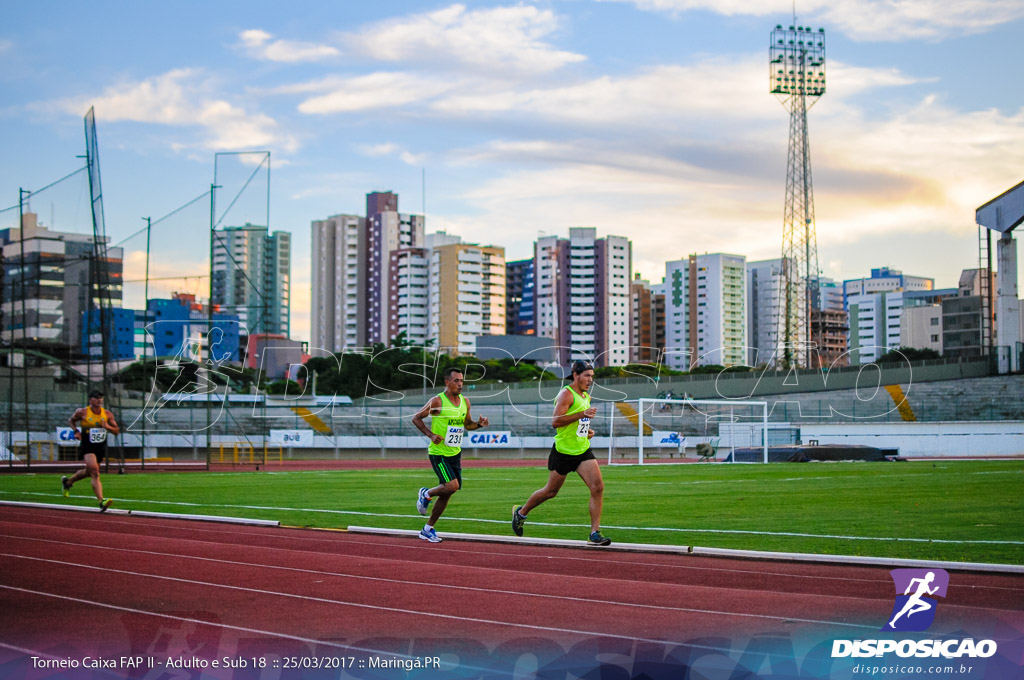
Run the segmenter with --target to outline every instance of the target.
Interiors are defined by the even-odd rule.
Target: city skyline
[[[367,192],[397,192],[401,213],[426,213],[426,231],[446,230],[473,244],[504,246],[508,261],[528,257],[539,235],[565,237],[571,227],[595,227],[599,236],[625,236],[633,241],[633,269],[655,284],[661,280],[667,261],[707,252],[737,253],[754,262],[780,256],[788,116],[768,90],[768,37],[775,24],[792,24],[792,3],[713,3],[696,0],[635,0],[618,2],[471,3],[390,3],[383,7],[318,5],[305,12],[232,3],[167,7],[67,6],[56,14],[28,4],[11,8],[0,34],[0,109],[7,162],[0,170],[0,209],[17,202],[17,188],[37,189],[76,168],[82,148],[81,116],[96,106],[108,233],[115,243],[140,229],[139,217],[165,215],[210,188],[214,152],[269,148],[273,156],[269,228],[292,232],[292,335],[309,339],[311,222],[336,214],[361,214]],[[852,1],[799,3],[797,22],[828,33],[829,92],[808,116],[822,274],[841,282],[887,265],[953,288],[961,270],[978,266],[974,209],[1019,181],[1024,159],[1024,100],[1009,81],[1009,64],[1020,63],[1024,3],[1007,1],[876,5]],[[207,272],[208,253],[182,241],[209,242],[199,220],[187,236],[154,233],[153,278]],[[145,237],[125,242],[125,279],[142,279]],[[206,295],[204,281],[153,281],[151,297],[179,290]],[[62,231],[67,206],[45,204],[33,206],[43,223]],[[140,307],[142,284],[128,284],[124,305]]]

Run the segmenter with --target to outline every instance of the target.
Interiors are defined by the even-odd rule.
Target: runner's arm
[[[82,409],[76,409],[72,415],[69,419],[69,423],[72,428],[75,432],[75,439],[81,439],[81,431],[78,424],[83,417],[81,413]]]
[[[107,416],[104,426],[108,431],[115,435],[118,435],[120,431],[119,427],[111,412],[107,411]]]
[[[556,401],[554,414],[551,423],[553,428],[557,429],[578,421],[585,417],[592,417],[596,415],[597,411],[596,407],[592,407],[580,412],[567,415],[567,411],[572,405],[573,401],[573,397],[568,389],[563,389],[560,393]]]
[[[435,434],[427,427],[423,419],[429,415],[439,412],[442,406],[440,398],[435,396],[430,399],[420,410],[416,412],[412,418],[412,424],[435,444],[439,444],[443,442],[443,437]]]
[[[466,407],[467,405],[466,417],[464,421],[465,430],[474,430],[485,427],[489,424],[487,417],[481,416],[478,420],[474,422],[471,417],[470,408],[470,403],[468,399],[466,399]]]

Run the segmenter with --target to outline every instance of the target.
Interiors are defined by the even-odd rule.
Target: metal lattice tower
[[[807,120],[807,112],[825,91],[825,36],[823,27],[814,32],[810,27],[777,25],[771,36],[769,75],[770,90],[790,113],[790,121],[782,254],[783,268],[783,289],[779,315],[778,342],[782,352],[781,363],[786,368],[811,365],[815,340],[811,333],[811,317],[817,291],[819,274],[814,212],[813,188]],[[798,350],[806,346],[806,353]]]

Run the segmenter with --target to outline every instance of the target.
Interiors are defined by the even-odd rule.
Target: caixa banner
[[[74,428],[63,426],[58,426],[56,429],[57,444],[60,446],[78,446],[80,442],[75,436],[76,430]]]
[[[314,441],[314,434],[313,430],[278,430],[270,429],[270,443],[285,446],[296,446],[309,447],[313,445]]]
[[[511,431],[474,431],[468,433],[468,446],[474,448],[496,448],[517,446],[519,442],[514,442]]]

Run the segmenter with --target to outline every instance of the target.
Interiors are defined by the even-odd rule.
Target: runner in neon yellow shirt
[[[465,430],[475,430],[488,425],[488,419],[483,416],[475,422],[471,418],[469,401],[461,395],[464,379],[463,371],[455,367],[450,367],[444,371],[445,391],[431,398],[424,407],[413,416],[412,423],[432,441],[428,447],[428,457],[440,484],[433,488],[423,487],[418,491],[417,510],[422,515],[426,515],[432,500],[437,499],[428,521],[419,535],[421,539],[434,543],[441,542],[434,527],[446,508],[450,497],[462,488],[461,455],[462,438]],[[427,427],[423,419],[430,415],[431,425]]]
[[[587,545],[606,546],[612,542],[600,533],[600,519],[602,510],[604,485],[598,463],[590,448],[590,439],[595,435],[590,426],[591,419],[597,414],[597,408],[590,405],[590,390],[594,377],[593,367],[589,362],[575,361],[572,366],[573,381],[561,391],[556,399],[552,425],[556,430],[555,440],[548,459],[549,478],[545,486],[532,494],[526,503],[513,509],[512,528],[517,536],[523,536],[523,527],[528,513],[542,503],[555,497],[571,472],[577,472],[590,491],[589,509],[591,518],[591,531]]]

